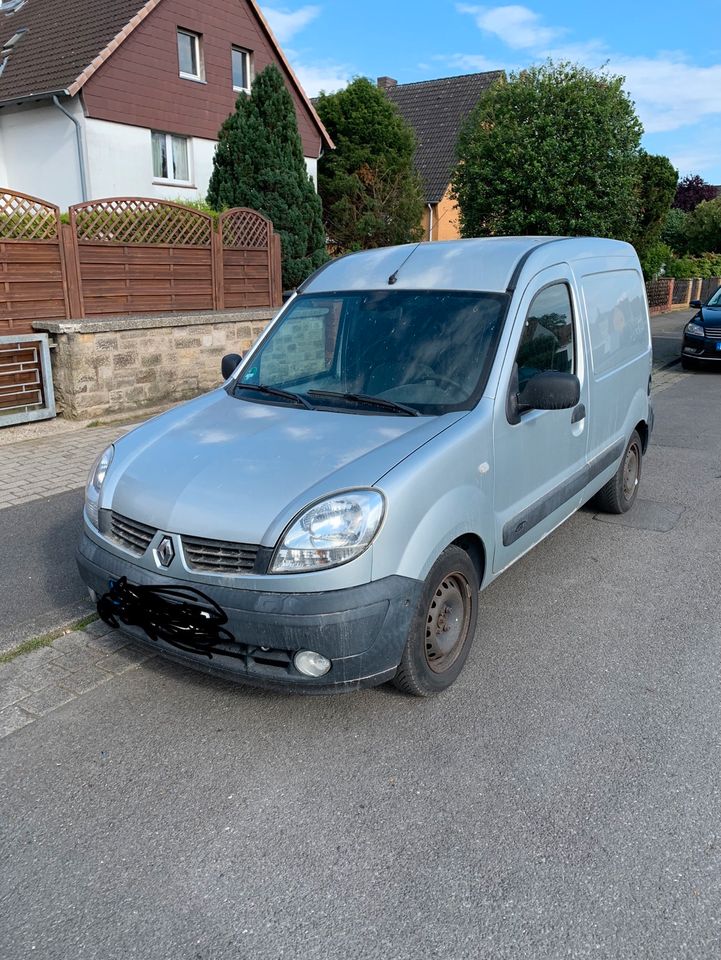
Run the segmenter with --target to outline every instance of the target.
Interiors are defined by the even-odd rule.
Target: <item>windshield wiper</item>
[[[315,409],[309,401],[302,396],[298,394],[278,388],[262,385],[242,383],[236,384],[234,392],[240,389],[255,391],[271,396],[282,398],[303,406],[307,409],[311,410]]]
[[[363,394],[318,390],[309,390],[307,396],[314,396],[332,398],[338,398],[362,404],[370,405],[393,411],[408,416],[420,416],[419,411],[414,408],[401,403],[383,398]]]

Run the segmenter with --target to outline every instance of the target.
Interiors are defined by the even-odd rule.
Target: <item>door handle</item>
[[[580,402],[575,408],[572,413],[571,422],[573,424],[580,422],[586,417],[586,409],[584,404]]]

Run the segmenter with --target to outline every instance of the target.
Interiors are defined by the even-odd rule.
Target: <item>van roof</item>
[[[382,248],[351,254],[330,262],[310,277],[298,291],[303,293],[387,289],[391,277],[396,276],[391,285],[398,289],[448,289],[502,292],[514,289],[523,267],[530,260],[533,273],[559,262],[571,262],[591,258],[637,258],[633,247],[625,242],[600,238],[539,237],[501,237],[429,242]]]

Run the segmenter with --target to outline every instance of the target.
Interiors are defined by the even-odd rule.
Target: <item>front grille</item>
[[[181,539],[186,561],[189,568],[196,571],[234,574],[253,573],[259,546],[207,539],[183,535]]]
[[[156,533],[157,529],[126,517],[112,511],[110,515],[110,528],[108,532],[109,537],[122,545],[137,556],[142,556],[145,552]]]
[[[705,328],[706,336],[710,338],[716,338],[721,339],[721,327],[714,327],[706,326]]]

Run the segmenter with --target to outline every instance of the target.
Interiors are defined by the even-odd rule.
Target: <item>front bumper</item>
[[[386,682],[395,674],[422,589],[422,582],[397,576],[346,589],[323,592],[295,594],[212,586],[205,582],[183,581],[157,574],[111,553],[82,533],[76,557],[81,578],[98,596],[108,591],[110,581],[123,577],[138,585],[179,585],[196,587],[213,599],[228,617],[228,628],[237,640],[237,657],[214,653],[212,657],[181,651],[162,640],[154,641],[136,626],[121,628],[143,644],[184,665],[228,679],[271,688],[316,693],[350,691]],[[332,660],[331,671],[321,678],[304,677],[293,665],[292,654],[303,649],[315,650]]]
[[[721,349],[717,349],[717,343],[721,343],[721,338],[703,338],[684,334],[682,349],[683,355],[690,359],[695,359],[707,361],[721,361]]]

